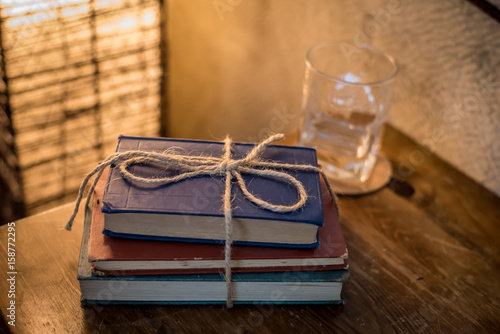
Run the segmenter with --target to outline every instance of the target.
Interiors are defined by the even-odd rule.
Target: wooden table
[[[150,332],[173,333],[321,333],[334,332],[485,333],[500,332],[500,199],[449,165],[389,127],[384,139],[384,151],[393,164],[394,174],[406,183],[396,182],[376,193],[360,197],[341,197],[342,225],[348,244],[351,278],[344,288],[345,309],[340,312],[335,307],[315,306],[299,306],[237,307],[229,310],[222,306],[104,306],[80,307],[80,293],[76,273],[83,218],[80,214],[72,233],[62,229],[72,209],[71,204],[15,222],[16,273],[15,277],[16,327],[0,324],[0,331],[12,330],[18,333],[80,333],[141,333]],[[0,307],[4,321],[10,321],[6,316],[9,303],[7,274],[7,240],[8,226],[0,227]],[[404,185],[414,187],[414,193]]]

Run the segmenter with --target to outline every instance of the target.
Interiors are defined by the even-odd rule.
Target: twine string
[[[271,143],[284,139],[284,134],[274,134],[259,143],[244,157],[240,159],[232,159],[232,141],[228,136],[224,142],[224,153],[222,157],[213,157],[181,155],[172,151],[160,153],[134,150],[125,152],[117,152],[109,156],[85,177],[80,187],[74,210],[65,228],[70,231],[77,213],[87,185],[92,177],[96,175],[88,193],[92,193],[98,180],[107,166],[114,165],[118,167],[123,177],[128,181],[139,186],[153,188],[200,176],[219,176],[225,179],[225,190],[223,196],[223,205],[225,228],[225,279],[227,290],[226,301],[227,307],[232,307],[234,293],[231,281],[231,247],[233,239],[232,227],[232,200],[231,189],[233,178],[247,199],[263,209],[283,213],[296,211],[304,206],[308,197],[307,193],[302,183],[291,175],[279,170],[285,170],[311,172],[318,172],[323,176],[334,205],[338,212],[337,199],[323,171],[316,166],[263,161],[258,158]],[[253,194],[248,190],[242,174],[246,174],[278,180],[293,185],[298,193],[298,201],[291,205],[277,205],[264,200]],[[142,177],[133,174],[128,170],[135,165],[146,165],[166,169],[166,168],[178,170],[182,173],[172,176],[157,178]],[[91,196],[88,196],[87,201],[88,206]]]

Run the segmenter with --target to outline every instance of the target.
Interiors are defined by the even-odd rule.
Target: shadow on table
[[[236,306],[230,310],[222,305],[161,306],[151,306],[123,305],[119,306],[103,305],[84,305],[83,309],[84,319],[84,332],[89,333],[123,332],[130,333],[182,333],[186,332],[201,333],[248,333],[294,331],[313,331],[318,329],[318,325],[325,329],[331,328],[335,318],[342,313],[343,306],[307,305],[288,306],[270,305]]]

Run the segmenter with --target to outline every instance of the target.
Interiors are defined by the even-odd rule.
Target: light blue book
[[[130,276],[93,276],[88,256],[88,247],[91,213],[91,209],[86,207],[85,222],[78,268],[78,279],[80,283],[82,304],[226,304],[226,285],[222,274],[180,275]],[[341,293],[343,282],[348,277],[348,270],[320,271],[308,271],[249,273],[233,274],[234,296],[234,304],[342,304]]]

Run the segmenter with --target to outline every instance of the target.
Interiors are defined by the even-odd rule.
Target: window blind
[[[15,149],[8,90],[8,83],[5,72],[5,64],[2,50],[0,48],[0,143],[0,225],[23,217],[25,213],[24,203],[22,193],[18,162]],[[2,39],[0,29],[0,45]]]
[[[2,49],[8,86],[12,125],[26,209],[29,215],[66,202],[74,200],[81,180],[98,162],[113,151],[119,134],[143,136],[157,136],[160,132],[161,100],[160,92],[163,78],[161,4],[158,0],[18,0],[14,1],[0,0],[2,5],[1,13]]]

